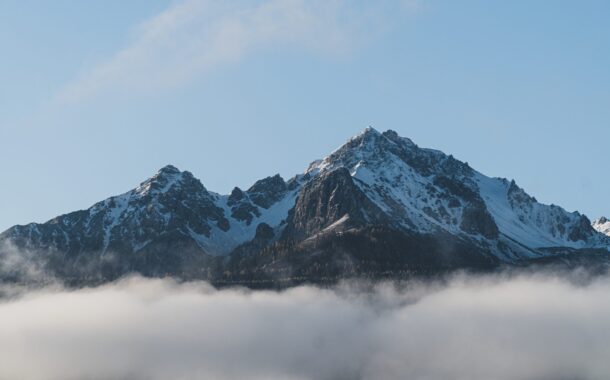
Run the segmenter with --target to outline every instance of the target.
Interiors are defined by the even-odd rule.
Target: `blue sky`
[[[383,0],[378,2],[337,0],[185,1],[146,0],[89,2],[71,0],[39,1],[4,0],[0,2],[0,161],[3,167],[0,194],[0,230],[33,221],[43,222],[58,214],[89,207],[94,202],[131,189],[168,162],[194,173],[208,189],[225,193],[236,185],[246,188],[256,179],[279,172],[286,178],[303,171],[310,161],[325,155],[369,124],[380,130],[393,129],[422,146],[440,149],[465,161],[487,175],[512,178],[540,201],[583,212],[592,218],[610,214],[610,178],[608,174],[610,130],[610,1],[485,1]]]

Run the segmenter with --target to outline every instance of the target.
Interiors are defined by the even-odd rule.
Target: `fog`
[[[172,281],[132,278],[93,289],[68,290],[57,287],[46,288],[7,298],[0,302],[0,379],[152,379],[486,379],[610,379],[610,281],[602,277],[581,286],[548,274],[518,276],[456,277],[442,284],[413,284],[400,289],[389,283],[368,287],[344,284],[332,289],[300,287],[281,292],[261,291],[254,292],[241,289],[217,290],[204,283],[179,284]]]

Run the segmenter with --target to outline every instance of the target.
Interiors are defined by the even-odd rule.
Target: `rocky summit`
[[[452,156],[436,150],[423,148],[393,131],[380,132],[368,127],[322,160],[315,161],[303,172],[286,181],[279,174],[261,179],[245,190],[235,187],[228,196],[211,192],[189,172],[168,165],[130,192],[108,198],[87,209],[59,216],[45,223],[15,226],[0,234],[0,279],[4,281],[33,281],[42,276],[75,285],[106,282],[134,273],[153,277],[172,276],[183,280],[200,279],[219,285],[239,284],[252,287],[283,286],[307,282],[318,283],[333,282],[346,278],[405,278],[443,273],[459,269],[492,270],[500,267],[550,263],[607,267],[610,244],[610,222],[604,218],[592,222],[583,214],[567,211],[558,206],[541,204],[513,181],[485,176]]]

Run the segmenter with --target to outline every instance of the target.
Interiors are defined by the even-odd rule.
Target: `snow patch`
[[[605,235],[610,236],[610,220],[604,217],[601,218],[596,220],[592,223],[593,228],[597,231]]]

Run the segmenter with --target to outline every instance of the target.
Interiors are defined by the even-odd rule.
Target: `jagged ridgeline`
[[[513,181],[485,176],[464,163],[440,151],[422,148],[392,131],[381,132],[368,128],[324,159],[313,162],[305,172],[286,181],[278,175],[257,181],[247,190],[236,188],[227,196],[210,191],[189,172],[168,165],[133,190],[97,203],[88,209],[56,217],[46,223],[12,227],[0,235],[0,254],[6,262],[22,262],[19,266],[4,265],[1,274],[5,281],[27,281],[37,272],[77,285],[109,281],[130,273],[156,277],[171,276],[182,279],[204,279],[219,285],[238,284],[255,287],[297,284],[303,282],[329,282],[354,277],[402,279],[414,275],[432,275],[458,269],[491,270],[500,266],[553,262],[572,264],[592,263],[603,268],[608,261],[610,223],[604,217],[592,223],[585,215],[568,212],[558,206],[540,204]]]

